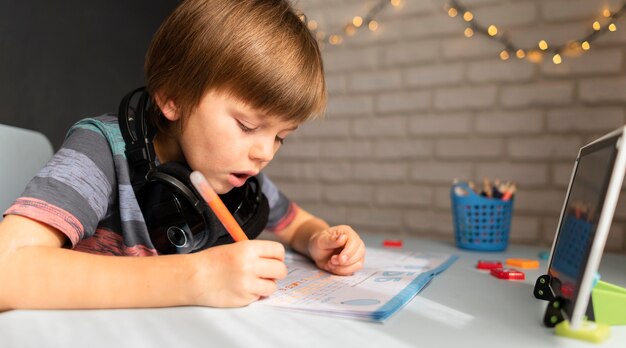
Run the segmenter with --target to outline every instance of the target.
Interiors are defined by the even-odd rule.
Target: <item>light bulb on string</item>
[[[590,48],[590,43],[587,41],[585,41],[581,43],[581,47],[583,50],[588,51]]]
[[[469,22],[473,20],[473,15],[470,11],[466,11],[463,15],[463,19],[467,22]]]
[[[336,34],[334,34],[330,36],[328,42],[333,45],[337,45],[341,44],[343,40],[341,36]]]
[[[611,16],[611,13],[609,9],[604,9],[603,11],[603,15],[606,19],[607,18]]]
[[[458,10],[456,8],[452,7],[450,8],[449,8],[447,12],[450,17],[456,17],[458,14]]]
[[[351,25],[347,25],[344,30],[347,36],[352,36],[356,33],[356,29],[355,26]]]
[[[390,0],[391,5],[394,7],[398,7],[402,4],[402,0]]]
[[[547,50],[548,48],[548,43],[544,40],[540,40],[538,44],[538,47],[543,51]]]
[[[307,26],[309,30],[314,31],[318,28],[318,23],[314,20],[310,20],[309,22],[308,20]]]
[[[363,23],[363,18],[359,16],[355,16],[352,21],[352,24],[357,28],[361,27],[361,26]]]
[[[373,20],[370,20],[368,24],[368,28],[372,31],[376,31],[378,29],[379,25],[377,21]]]
[[[601,23],[600,25],[599,21],[595,21],[592,25],[592,27],[595,31],[599,31],[601,28]]]
[[[608,30],[612,32],[615,32],[617,29],[616,25],[614,23],[610,23],[608,27]]]
[[[532,62],[534,63],[538,63],[542,61],[543,57],[543,54],[538,50],[532,50],[528,52],[527,53],[527,59]]]
[[[508,51],[506,50],[502,50],[499,55],[501,60],[508,60],[510,57],[510,55]]]
[[[517,58],[522,59],[526,56],[526,54],[524,50],[522,49],[518,49],[516,52],[516,54]]]
[[[487,30],[488,34],[493,37],[494,35],[495,37],[498,33],[498,30],[496,26],[494,25],[490,25]]]
[[[554,53],[553,59],[552,57],[553,63],[557,65],[562,63],[562,59],[560,55],[561,54],[556,53],[555,55]]]
[[[467,27],[464,31],[464,36],[468,38],[469,38],[473,37],[474,33],[474,31],[471,27]]]

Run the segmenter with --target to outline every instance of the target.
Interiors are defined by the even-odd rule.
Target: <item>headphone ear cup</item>
[[[189,168],[181,163],[170,162],[157,167],[147,174],[147,182],[141,189],[137,197],[154,246],[159,252],[167,254],[176,253],[188,253],[204,249],[214,244],[219,234],[219,229],[214,229],[212,219],[207,215],[211,213],[191,184],[189,178],[191,172]]]
[[[256,216],[259,217],[255,219],[251,219],[241,227],[247,232],[250,231],[247,236],[251,239],[256,239],[265,228],[267,224],[269,215],[269,203],[267,197],[262,193],[259,204],[257,208]]]
[[[232,189],[229,193],[220,196],[230,211],[237,210],[241,204],[243,204],[242,200],[245,200],[247,204],[255,204],[254,208],[249,207],[248,209],[253,209],[251,217],[245,218],[241,216],[237,217],[237,211],[233,214],[236,220],[240,223],[242,228],[249,239],[256,239],[266,227],[269,215],[269,203],[267,197],[263,194],[261,185],[256,176],[248,179],[244,186]],[[225,235],[220,235],[215,245],[221,245],[235,242],[229,234]],[[248,190],[252,190],[252,195],[249,195]]]

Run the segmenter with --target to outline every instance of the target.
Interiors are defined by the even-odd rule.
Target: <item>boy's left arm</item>
[[[295,205],[295,215],[291,223],[284,228],[274,232],[280,241],[287,244],[298,252],[311,258],[319,268],[340,275],[349,275],[359,270],[363,267],[365,252],[365,246],[359,235],[348,225],[329,226],[326,222]]]

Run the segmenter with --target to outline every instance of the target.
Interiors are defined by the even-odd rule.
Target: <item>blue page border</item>
[[[370,318],[381,322],[387,319],[403,307],[414,297],[438,274],[444,271],[454,263],[458,259],[458,255],[452,255],[443,263],[438,267],[422,274],[417,277],[401,291],[384,305],[372,313],[371,313]]]

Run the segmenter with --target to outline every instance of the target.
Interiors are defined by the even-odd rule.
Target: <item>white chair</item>
[[[38,132],[0,124],[0,220],[2,220],[2,214],[20,195],[23,191],[26,185],[53,155],[53,148],[46,136]]]

